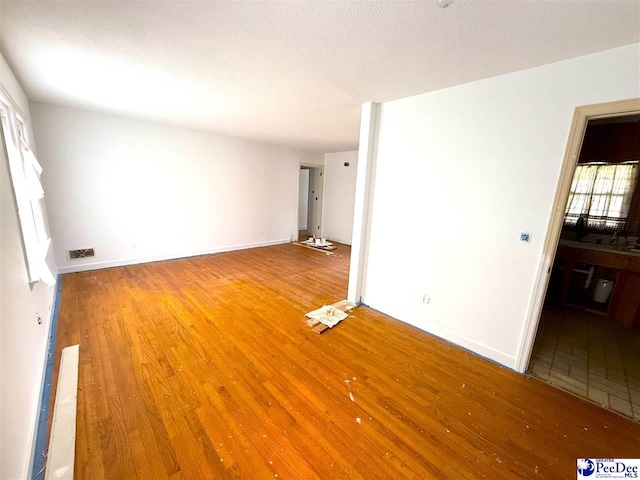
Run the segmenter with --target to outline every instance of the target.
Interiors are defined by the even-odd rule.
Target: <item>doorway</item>
[[[554,203],[554,216],[551,222],[544,249],[547,260],[543,260],[537,289],[530,314],[540,313],[530,325],[530,347],[523,370],[544,381],[636,420],[640,421],[640,166],[640,100],[634,100],[577,108]]]
[[[323,187],[323,167],[301,165],[299,173],[298,223],[298,241],[303,241],[314,235],[319,238],[322,236],[322,209]]]

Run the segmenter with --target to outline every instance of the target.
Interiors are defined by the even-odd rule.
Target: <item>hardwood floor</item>
[[[285,245],[63,276],[56,360],[64,346],[80,343],[80,364],[75,478],[222,479],[236,477],[256,479],[373,478],[575,478],[577,457],[640,457],[640,425],[534,379],[521,376],[366,307],[358,307],[351,317],[321,336],[306,328],[303,313],[345,297],[349,257],[343,246],[339,257],[292,245]]]

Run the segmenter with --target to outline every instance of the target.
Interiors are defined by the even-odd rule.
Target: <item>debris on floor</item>
[[[348,312],[355,308],[357,305],[346,300],[342,300],[331,305],[326,305],[316,310],[309,312],[305,316],[309,318],[306,323],[312,330],[315,333],[321,334],[326,330],[333,327],[348,316]]]
[[[314,237],[310,237],[305,241],[300,243],[308,246],[324,250],[334,250],[337,248],[330,242],[325,239],[321,239]]]
[[[331,305],[331,306],[324,305],[320,308],[316,310],[310,312],[306,314],[306,317],[310,318],[311,320],[315,320],[331,328],[348,316],[347,314]]]
[[[337,247],[333,245],[333,243],[329,242],[325,239],[320,239],[311,237],[307,240],[302,242],[293,242],[293,244],[318,251],[323,251],[327,255],[334,255],[339,257],[340,255],[331,251],[336,250]]]
[[[346,312],[348,312],[357,307],[357,305],[356,304],[345,299],[335,303],[332,305],[337,309]],[[353,380],[355,381],[356,379],[354,376]]]

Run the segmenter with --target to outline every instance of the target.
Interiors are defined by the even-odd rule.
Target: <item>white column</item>
[[[369,102],[362,105],[355,195],[354,215],[349,279],[347,300],[356,303],[361,303],[364,289],[363,287],[365,275],[368,237],[371,183],[373,179],[372,172],[375,162],[375,148],[379,107],[378,103]]]

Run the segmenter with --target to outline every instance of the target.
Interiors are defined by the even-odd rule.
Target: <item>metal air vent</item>
[[[95,256],[95,253],[93,248],[86,248],[88,249],[83,249],[69,250],[68,253],[69,259],[72,260],[86,258]]]

